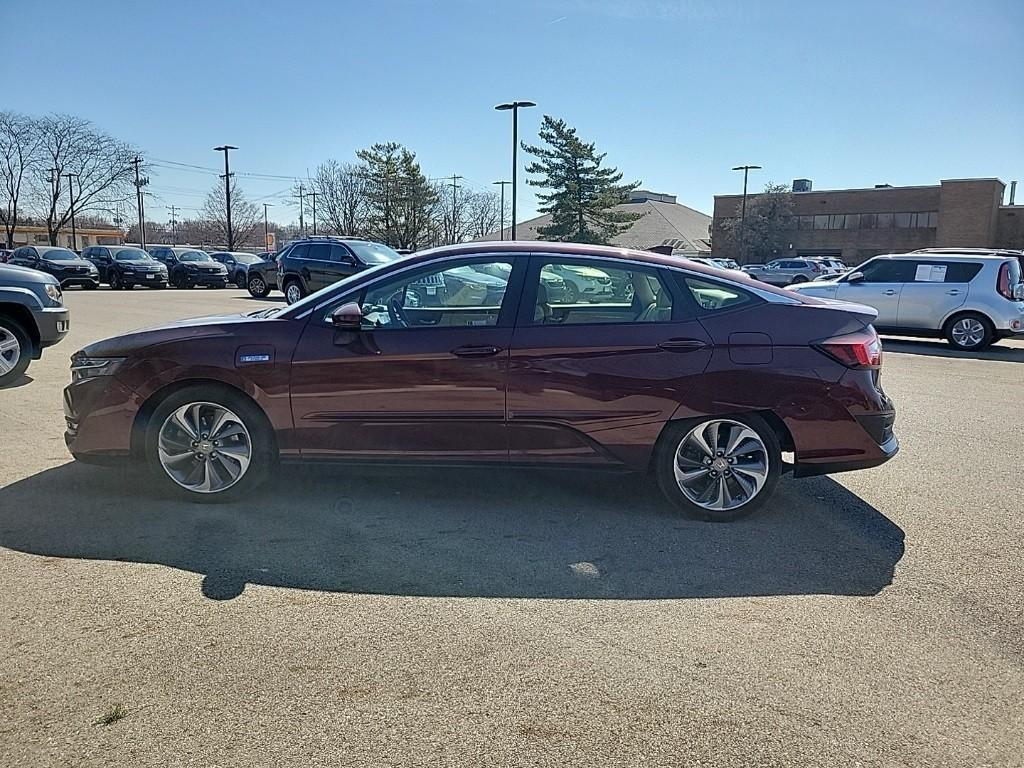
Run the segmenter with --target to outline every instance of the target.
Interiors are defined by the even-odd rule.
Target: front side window
[[[734,308],[748,303],[753,300],[750,294],[728,285],[707,281],[692,277],[686,277],[685,282],[695,301],[703,310],[716,311]]]
[[[915,262],[886,259],[880,259],[867,263],[855,271],[863,274],[863,283],[900,283],[914,280]]]
[[[499,276],[503,271],[511,276],[512,262],[499,261],[484,263],[446,262],[443,267],[408,272],[394,278],[383,280],[367,287],[360,298],[364,329],[392,329],[442,327],[485,327],[497,325],[508,285],[508,277]]]
[[[309,246],[308,258],[311,260],[324,261],[329,261],[331,257],[330,251],[332,247],[328,244],[320,243]]]
[[[548,262],[543,264],[536,276],[536,297],[533,318],[534,325],[556,325],[667,322],[672,321],[673,299],[656,270],[593,264]]]

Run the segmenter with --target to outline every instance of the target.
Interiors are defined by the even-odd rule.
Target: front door
[[[295,443],[304,455],[374,459],[508,460],[505,424],[506,384],[514,312],[525,266],[513,268],[514,258],[499,255],[451,258],[435,265],[392,273],[312,313],[298,344],[292,362],[291,393]],[[330,311],[349,301],[358,301],[364,312],[363,326],[359,332],[335,330],[329,320]],[[509,270],[510,280],[497,283],[482,273],[479,283],[467,278],[474,266],[490,264]],[[425,280],[437,286],[438,301],[425,306],[414,287]],[[447,274],[458,269],[457,278]]]
[[[670,272],[602,259],[538,256],[531,259],[511,353],[508,402],[510,457],[511,461],[643,466],[665,422],[669,420],[710,360],[713,342],[695,316],[694,300],[686,297]],[[623,287],[614,294],[579,300],[550,277],[582,268],[598,274],[600,282]]]
[[[879,313],[875,324],[879,326],[896,326],[898,321],[898,309],[902,290],[905,282],[913,279],[913,266],[911,262],[891,259],[876,258],[863,265],[855,271],[863,274],[863,279],[851,282],[847,279],[840,280],[836,293],[835,299],[862,304],[876,309]]]

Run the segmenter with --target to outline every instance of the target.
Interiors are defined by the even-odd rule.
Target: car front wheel
[[[781,450],[776,435],[763,419],[752,413],[728,417],[691,420],[670,425],[666,434],[659,443],[655,469],[659,486],[668,499],[687,516],[710,521],[731,521],[752,513],[770,497],[779,479],[781,468]]]
[[[198,385],[188,387],[169,396],[156,407],[148,424],[146,435],[146,456],[157,480],[165,489],[194,501],[204,502],[225,500],[242,495],[254,489],[267,478],[276,455],[273,432],[266,417],[256,404],[239,392],[216,385]]]
[[[0,317],[0,389],[19,380],[29,364],[32,356],[32,345],[30,337],[21,324],[14,320],[6,317]]]
[[[264,298],[270,294],[270,288],[266,281],[259,275],[255,275],[249,278],[247,286],[248,291],[254,298]]]

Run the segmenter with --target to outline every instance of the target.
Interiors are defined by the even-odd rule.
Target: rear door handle
[[[452,354],[459,357],[474,358],[491,357],[501,352],[501,348],[494,346],[462,346],[451,351]]]
[[[892,289],[890,289],[883,291],[884,295],[890,296],[895,295],[896,291]]]
[[[662,349],[674,352],[686,352],[699,350],[707,346],[706,343],[697,339],[670,339],[662,342],[658,346]]]
[[[957,289],[952,289],[948,291],[947,290],[947,294],[953,296],[960,295],[961,291]]]

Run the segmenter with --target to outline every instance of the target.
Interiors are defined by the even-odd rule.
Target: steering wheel
[[[410,325],[408,318],[404,311],[402,304],[401,294],[399,293],[390,298],[387,305],[389,317],[394,324],[403,328],[408,328]]]

